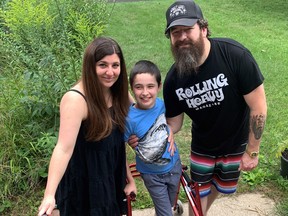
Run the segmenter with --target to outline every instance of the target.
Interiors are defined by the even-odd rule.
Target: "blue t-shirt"
[[[145,110],[135,108],[133,104],[130,106],[128,115],[126,119],[126,130],[124,136],[126,143],[131,135],[136,135],[139,139],[138,144],[135,150],[136,154],[136,167],[139,172],[149,174],[162,174],[170,171],[174,166],[176,162],[179,158],[177,147],[172,157],[168,151],[170,144],[168,141],[169,131],[166,120],[165,115],[165,109],[164,102],[159,98],[157,98],[155,104],[151,109]]]

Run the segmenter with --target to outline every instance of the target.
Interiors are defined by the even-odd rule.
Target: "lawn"
[[[265,79],[264,83],[266,92],[268,108],[268,116],[261,146],[259,165],[254,171],[247,173],[242,173],[239,185],[238,193],[255,192],[262,192],[277,202],[278,215],[288,215],[288,180],[283,179],[279,174],[280,164],[280,158],[276,156],[280,145],[288,136],[288,113],[287,106],[288,100],[286,86],[288,82],[288,75],[287,71],[288,65],[288,18],[288,3],[284,0],[228,0],[217,0],[213,1],[197,0],[196,2],[201,6],[204,16],[209,22],[209,27],[212,32],[212,37],[228,37],[237,40],[249,49],[257,61]],[[170,41],[164,36],[166,10],[174,0],[119,1],[115,3],[109,3],[110,11],[109,21],[104,34],[117,40],[123,49],[128,71],[130,71],[135,62],[141,59],[147,59],[156,63],[161,71],[163,81],[173,61],[170,50]],[[43,183],[37,191],[27,191],[27,194],[19,194],[12,208],[12,213],[2,215],[27,215],[35,215],[42,198],[45,185]],[[181,131],[174,136],[180,149],[180,153],[183,163],[188,164],[190,141],[190,135],[191,121],[186,117]],[[138,197],[134,208],[145,208],[153,206],[151,200],[141,181],[138,181]],[[127,147],[129,161],[133,162],[134,154],[132,150]],[[179,198],[185,200],[182,193]],[[162,98],[162,92],[158,95]]]
[[[209,27],[212,32],[212,37],[227,37],[232,38],[240,42],[250,50],[257,61],[265,79],[264,83],[266,92],[268,107],[268,116],[265,130],[261,146],[260,165],[252,172],[242,174],[238,193],[253,192],[261,191],[276,200],[281,202],[279,209],[279,215],[287,215],[287,202],[283,199],[288,196],[288,183],[279,174],[280,162],[280,158],[276,157],[278,146],[283,140],[287,139],[288,112],[285,108],[288,101],[286,86],[288,82],[288,74],[286,70],[288,67],[288,54],[287,31],[288,23],[287,16],[288,6],[286,2],[278,0],[274,1],[264,0],[248,1],[250,0],[232,0],[228,1],[224,0],[210,1],[198,0],[197,3],[201,6],[204,16],[209,22]],[[105,34],[114,38],[120,43],[124,52],[128,70],[129,71],[135,62],[141,59],[146,59],[154,61],[159,67],[162,73],[162,78],[164,79],[169,68],[173,62],[170,50],[170,42],[164,35],[164,31],[166,23],[165,16],[166,10],[173,1],[171,0],[145,1],[136,1],[117,3],[115,4]],[[190,139],[190,121],[187,117],[181,131],[176,136],[176,140],[179,145],[182,161],[187,164],[189,151]],[[150,201],[142,201],[147,194],[142,195],[139,191],[141,197],[138,199],[140,203],[137,207],[142,208],[152,205]],[[133,158],[133,153],[129,153],[131,158]],[[158,95],[162,98],[162,92]]]

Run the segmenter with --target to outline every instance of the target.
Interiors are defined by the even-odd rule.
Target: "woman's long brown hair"
[[[108,136],[111,133],[114,122],[123,133],[125,129],[125,119],[128,112],[129,99],[128,96],[128,80],[125,61],[121,48],[115,40],[107,37],[98,37],[89,44],[85,51],[83,60],[82,77],[83,86],[88,108],[88,115],[86,121],[87,130],[86,139],[90,141],[98,141]],[[102,88],[96,73],[96,63],[105,57],[105,56],[115,54],[117,54],[120,60],[120,74],[117,81],[113,85],[111,88],[112,100],[112,106],[110,111],[106,104]]]

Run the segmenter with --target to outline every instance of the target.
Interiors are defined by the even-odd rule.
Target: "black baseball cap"
[[[193,26],[199,19],[203,19],[203,15],[201,10],[199,6],[192,0],[180,0],[175,2],[170,6],[166,12],[166,19],[167,23],[165,33],[166,36],[169,37],[169,29],[174,26],[180,25],[181,26]]]

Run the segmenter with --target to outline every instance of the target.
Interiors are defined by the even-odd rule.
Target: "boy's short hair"
[[[137,62],[136,62],[130,73],[129,80],[131,88],[133,87],[133,84],[135,77],[137,74],[148,73],[154,76],[155,76],[156,80],[158,84],[158,87],[161,83],[161,73],[157,65],[152,62],[148,60],[141,60]]]

